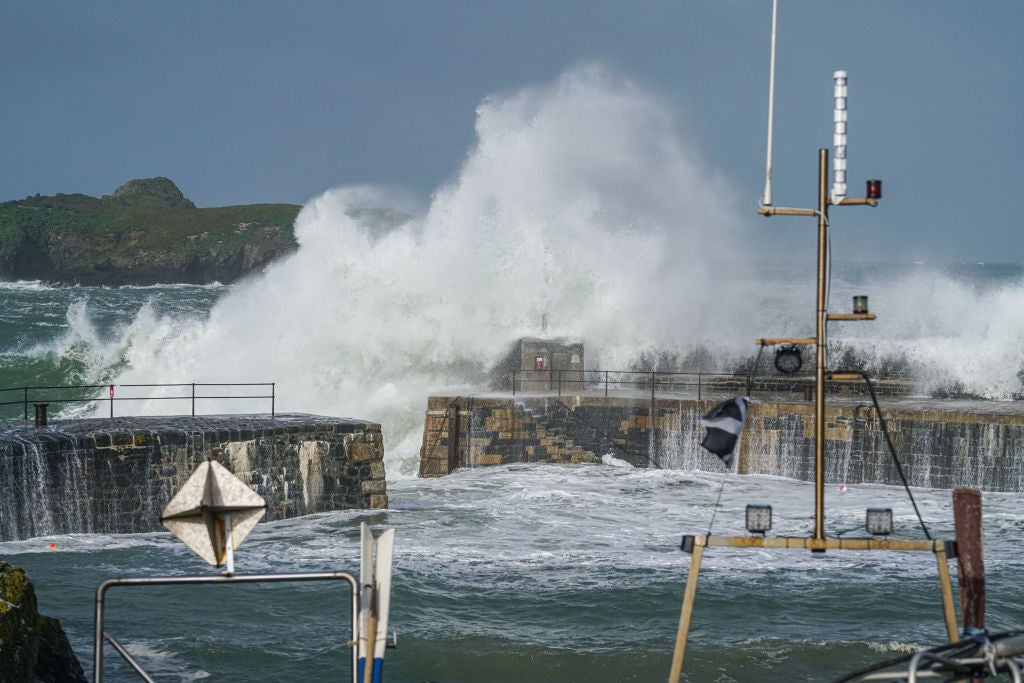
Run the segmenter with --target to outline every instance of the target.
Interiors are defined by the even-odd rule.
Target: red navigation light
[[[868,180],[866,184],[866,197],[869,199],[882,199],[882,181],[877,179],[872,180]]]

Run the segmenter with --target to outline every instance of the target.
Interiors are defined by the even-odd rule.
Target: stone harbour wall
[[[443,476],[459,468],[527,462],[577,463],[598,461],[609,455],[637,467],[722,471],[722,461],[699,446],[704,434],[699,419],[725,396],[709,400],[670,398],[644,399],[586,395],[536,397],[431,397],[428,401],[420,463],[421,477]],[[881,406],[905,475],[912,486],[939,488],[971,486],[990,491],[1024,491],[1024,402],[1004,402],[892,399]],[[814,403],[807,401],[754,399],[743,433],[736,468],[740,474],[763,474],[808,481],[814,480]],[[873,405],[857,398],[830,398],[826,406],[825,481],[837,484],[877,483],[896,485],[901,483]]]
[[[267,501],[266,520],[276,520],[332,510],[388,507],[380,426],[372,422],[302,414],[273,415],[108,418],[51,421],[45,428],[22,423],[0,426],[0,541],[70,533],[127,533],[160,530],[160,512],[200,462],[207,458],[219,461]]]

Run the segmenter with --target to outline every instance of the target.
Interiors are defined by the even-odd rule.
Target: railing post
[[[515,397],[516,395],[516,372],[515,368],[513,368],[512,373],[512,396]]]
[[[114,415],[113,403],[114,401],[114,385],[109,385],[108,402],[109,400],[109,411],[110,419],[113,419]]]
[[[608,396],[608,377],[609,371],[604,371],[605,381],[604,380],[605,395],[606,399]]]
[[[194,381],[191,385],[191,414],[193,418],[195,415],[195,384]]]
[[[271,418],[275,417],[276,388],[276,383],[271,383]]]
[[[702,376],[701,372],[698,372],[698,400],[701,400],[702,396]]]

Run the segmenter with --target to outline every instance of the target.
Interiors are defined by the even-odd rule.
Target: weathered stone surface
[[[339,509],[363,509],[387,506],[380,425],[370,422],[300,414],[263,415],[52,420],[45,429],[21,423],[0,426],[0,541],[54,534],[143,532],[163,529],[158,520],[162,509],[204,458],[215,459],[241,478],[267,501],[267,521]]]
[[[38,614],[34,587],[22,569],[0,561],[0,683],[86,683],[85,675],[58,620]]]
[[[698,446],[704,434],[698,419],[724,397],[709,400],[658,398],[654,401],[583,394],[574,396],[490,397],[459,398],[429,397],[419,471],[422,477],[442,476],[457,468],[525,462],[592,462],[606,453],[640,467],[721,470],[721,461]],[[904,471],[913,486],[940,488],[971,486],[990,491],[1024,491],[1024,402],[1004,402],[892,399],[882,404],[886,420]],[[814,403],[803,401],[764,399],[752,402],[739,450],[738,471],[745,474],[763,474],[814,481]],[[897,485],[901,483],[873,407],[862,399],[830,397],[826,412],[826,482],[841,484],[878,483]],[[454,440],[450,428],[455,423]]]

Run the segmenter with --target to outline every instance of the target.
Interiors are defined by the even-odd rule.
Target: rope
[[[870,395],[891,456],[896,467],[900,479],[906,491],[925,536],[929,540],[933,540],[924,521],[911,491],[891,438],[887,425],[871,381],[865,372],[857,371],[843,371],[843,374],[857,374],[863,378],[867,386]]]
[[[707,535],[710,536],[712,532],[712,528],[717,515],[717,512],[719,508],[721,498],[724,488],[725,479],[722,479],[720,483],[719,489],[715,503],[713,507],[713,513],[709,525]]]

